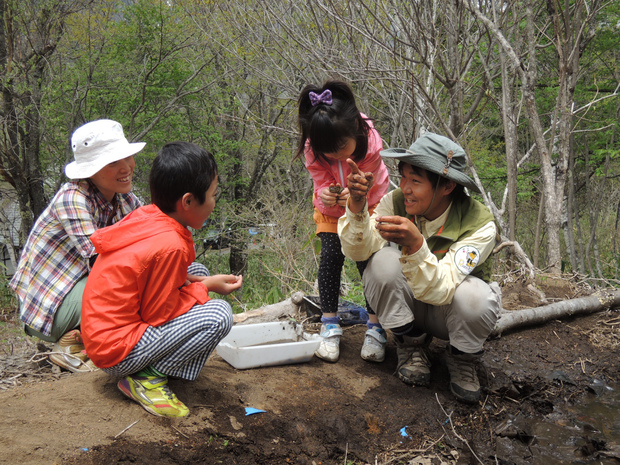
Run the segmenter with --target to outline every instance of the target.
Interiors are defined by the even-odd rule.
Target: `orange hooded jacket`
[[[87,354],[98,368],[109,368],[121,362],[135,346],[149,326],[157,327],[185,313],[196,304],[203,304],[209,300],[208,289],[201,283],[193,283],[186,286],[187,268],[195,259],[194,245],[190,231],[154,205],[147,205],[136,210],[121,221],[111,226],[98,230],[90,237],[99,255],[88,278],[83,297],[81,329]]]

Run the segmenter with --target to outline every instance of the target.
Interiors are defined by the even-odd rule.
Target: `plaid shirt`
[[[9,284],[20,298],[20,318],[26,325],[46,335],[50,334],[55,313],[65,297],[78,280],[90,272],[90,258],[96,255],[90,236],[96,230],[118,221],[142,204],[133,193],[115,195],[117,207],[114,212],[114,205],[107,201],[95,186],[87,179],[64,184],[34,224],[22,253],[17,270]]]

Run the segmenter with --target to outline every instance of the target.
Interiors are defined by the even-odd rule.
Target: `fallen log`
[[[575,315],[596,313],[611,308],[620,306],[620,290],[603,290],[586,297],[566,300],[538,307],[512,311],[503,310],[490,337],[499,337],[505,332],[517,328],[541,324],[556,319],[564,318]],[[304,294],[300,292],[295,292],[286,300],[242,313],[233,315],[234,324],[250,324],[277,321],[281,319],[293,317],[298,314],[303,301]]]
[[[250,324],[277,321],[283,318],[287,318],[295,315],[298,311],[300,306],[303,301],[304,292],[295,292],[286,300],[242,313],[233,315],[233,324]]]
[[[595,293],[590,296],[562,301],[540,307],[511,311],[504,310],[497,322],[495,327],[490,336],[491,337],[499,337],[505,331],[519,327],[540,324],[552,320],[580,314],[587,314],[594,313],[614,307],[620,306],[620,290],[603,290]]]

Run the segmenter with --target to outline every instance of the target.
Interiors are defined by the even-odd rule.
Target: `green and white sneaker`
[[[168,417],[183,417],[188,415],[189,410],[176,396],[167,385],[168,381],[168,377],[130,375],[122,379],[118,383],[118,387],[126,396],[140,404],[145,410],[154,415]]]

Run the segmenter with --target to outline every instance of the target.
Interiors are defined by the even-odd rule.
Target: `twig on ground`
[[[136,421],[125,428],[115,436],[114,437],[115,440],[117,438],[132,427],[140,421],[141,420],[136,420]]]
[[[468,441],[457,433],[453,424],[451,416],[452,414],[448,414],[439,400],[436,392],[435,394],[436,399],[440,407],[444,413],[447,417],[451,427],[453,434],[460,440],[465,443],[475,459],[481,464],[484,465],[484,463],[480,459],[475,453],[469,444]]]
[[[389,460],[380,464],[383,465],[388,465],[397,461],[405,460],[411,458],[415,455],[424,454],[426,453],[437,444],[445,437],[445,434],[438,439],[433,442],[427,447],[423,449],[413,449],[415,450],[400,449],[391,451],[391,453],[401,453],[401,455],[396,456]]]
[[[189,439],[189,436],[186,435],[175,427],[173,426],[171,427],[181,435],[186,438]]]
[[[40,362],[48,359],[48,354],[50,353],[35,353],[28,361],[29,363],[33,363],[37,364]],[[38,358],[36,357],[39,356]]]
[[[484,409],[488,400],[489,396],[487,395],[484,400],[482,406],[481,410],[485,410]]]
[[[490,439],[490,444],[493,444],[494,437],[493,432],[493,428],[491,427],[489,427]],[[497,454],[494,455],[496,465],[499,465]]]

